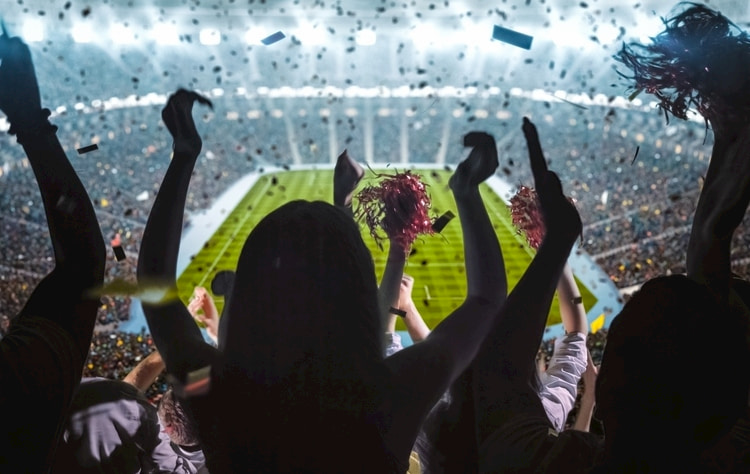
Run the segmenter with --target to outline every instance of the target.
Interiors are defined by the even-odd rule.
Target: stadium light
[[[367,28],[359,30],[355,33],[355,40],[358,45],[363,46],[370,46],[375,44],[377,39],[376,32],[372,29]]]
[[[73,27],[71,34],[73,40],[77,43],[90,43],[93,39],[94,35],[93,30],[89,24],[79,24]]]
[[[153,26],[151,33],[152,39],[158,43],[164,45],[176,45],[180,43],[179,34],[176,26],[172,24],[159,23]]]
[[[546,40],[558,46],[580,49],[583,48],[589,48],[593,43],[589,37],[591,33],[580,24],[576,25],[572,19],[573,26],[564,22],[559,22],[551,23],[546,30]]]
[[[464,45],[471,46],[479,46],[484,45],[488,43],[492,40],[492,28],[483,28],[474,26],[476,27],[465,29],[460,36],[463,38]]]
[[[39,20],[35,19],[30,19],[24,23],[22,31],[22,35],[23,39],[27,42],[40,42],[44,40],[44,27],[43,23]]]
[[[445,34],[441,35],[435,27],[429,24],[423,23],[419,23],[410,30],[410,37],[415,46],[419,49],[439,44],[438,39],[443,38]]]
[[[325,44],[326,40],[325,29],[321,26],[305,23],[307,24],[300,25],[297,31],[297,37],[303,44],[316,46]]]
[[[129,27],[123,24],[113,24],[110,29],[110,36],[113,42],[117,44],[131,44],[135,42],[135,34],[133,30]]]
[[[461,31],[456,35],[465,46],[477,46],[489,43],[492,40],[493,24],[484,24],[475,22],[465,17],[461,22]]]
[[[199,37],[201,44],[211,46],[219,45],[221,42],[221,35],[218,29],[210,28],[205,28],[200,31]]]

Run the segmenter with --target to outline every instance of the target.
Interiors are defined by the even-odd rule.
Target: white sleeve
[[[542,386],[540,393],[540,398],[550,421],[557,431],[563,431],[568,415],[574,406],[577,394],[578,383],[587,366],[586,334],[576,332],[567,334],[560,340],[556,341],[553,354],[546,372],[540,375]]]
[[[400,335],[394,331],[393,333],[387,332],[385,335],[385,357],[387,358],[403,349]]]
[[[154,413],[155,418],[156,416],[153,444],[153,448],[149,454],[150,461],[153,467],[153,472],[164,473],[196,474],[198,470],[187,458],[178,454],[172,447],[171,441],[169,437],[164,431],[158,416]]]

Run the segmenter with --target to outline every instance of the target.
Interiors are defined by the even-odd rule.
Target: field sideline
[[[246,237],[257,223],[267,214],[290,200],[299,199],[332,201],[332,169],[277,171],[261,175],[232,211],[226,210],[226,217],[198,252],[188,256],[189,260],[177,281],[181,299],[187,303],[195,286],[204,286],[209,289],[212,278],[219,270],[234,269]],[[415,243],[405,271],[415,278],[413,297],[418,309],[429,326],[433,327],[454,310],[463,300],[466,288],[460,225],[457,218],[448,224],[441,234],[420,238]],[[503,199],[484,183],[481,190],[503,250],[509,287],[513,287],[520,278],[531,260],[533,253],[512,226],[508,209]],[[413,170],[427,183],[432,202],[432,211],[436,217],[449,210],[455,212],[455,203],[447,185],[451,172],[440,169]],[[378,249],[367,228],[362,224],[363,238],[372,252],[379,280],[384,268],[387,251]],[[592,308],[597,301],[593,293],[579,281],[579,285],[586,308]],[[560,323],[559,310],[555,299],[547,325]],[[360,184],[360,188],[378,181],[369,171]],[[215,300],[220,311],[223,306],[223,297]]]

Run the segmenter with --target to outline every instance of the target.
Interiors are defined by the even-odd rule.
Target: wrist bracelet
[[[582,304],[583,301],[581,296],[576,296],[571,299],[571,304],[572,302],[575,306],[576,305]]]
[[[394,307],[390,307],[389,309],[389,313],[397,315],[403,318],[407,315],[406,311]]]

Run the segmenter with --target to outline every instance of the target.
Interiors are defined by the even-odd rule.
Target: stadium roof
[[[625,87],[618,80],[611,57],[623,41],[647,37],[661,31],[660,16],[667,15],[672,4],[657,0],[628,1],[608,0],[505,0],[491,3],[480,0],[349,0],[345,1],[255,0],[190,0],[71,1],[18,0],[4,7],[3,16],[10,32],[30,40],[40,72],[42,90],[53,95],[61,79],[88,100],[169,91],[180,85],[207,91],[213,87],[254,89],[258,87],[345,87],[406,86],[418,90],[426,87],[465,86],[558,90],[573,93],[623,95]],[[746,0],[724,0],[709,3],[745,29],[750,28],[750,6]],[[493,26],[500,25],[534,37],[530,51],[491,39]],[[264,46],[259,40],[279,30],[287,37],[276,43]],[[94,52],[105,53],[112,62],[102,63]]]

